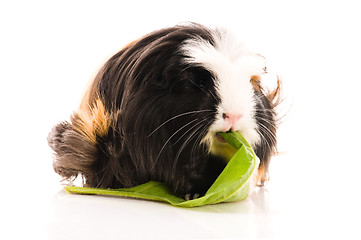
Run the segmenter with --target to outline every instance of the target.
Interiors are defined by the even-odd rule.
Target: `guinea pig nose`
[[[229,122],[233,123],[239,120],[242,116],[242,114],[231,114],[223,113],[222,116],[223,119],[227,121],[231,121]]]

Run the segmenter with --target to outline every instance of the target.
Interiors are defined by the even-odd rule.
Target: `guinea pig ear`
[[[280,104],[281,100],[282,84],[282,82],[279,76],[277,76],[277,82],[276,86],[273,90],[265,91],[262,85],[261,78],[259,75],[252,75],[250,81],[254,89],[259,92],[265,94],[268,99],[272,105],[274,107],[275,107]]]
[[[272,104],[274,108],[275,107],[280,104],[282,100],[281,98],[282,86],[282,82],[279,76],[277,76],[277,85],[274,90],[268,92],[267,97]]]

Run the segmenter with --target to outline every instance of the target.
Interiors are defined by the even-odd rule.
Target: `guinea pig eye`
[[[204,88],[206,83],[206,80],[203,78],[199,79],[198,78],[198,82],[197,85],[202,88]]]
[[[200,67],[194,67],[188,72],[187,77],[189,84],[194,88],[199,90],[201,89],[208,88],[213,82],[212,74],[208,71]]]

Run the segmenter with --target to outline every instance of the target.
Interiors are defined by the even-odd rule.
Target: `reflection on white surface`
[[[212,238],[229,238],[270,236],[274,235],[270,222],[272,214],[269,213],[266,190],[262,189],[255,194],[249,199],[245,201],[236,203],[228,203],[189,209],[178,208],[162,203],[139,200],[93,196],[83,196],[67,195],[62,191],[55,195],[53,203],[54,207],[54,220],[51,224],[50,229],[50,236],[56,239],[63,239],[77,236],[82,237],[86,236],[89,239],[98,239],[102,236],[123,236],[133,237],[137,239],[157,239]]]

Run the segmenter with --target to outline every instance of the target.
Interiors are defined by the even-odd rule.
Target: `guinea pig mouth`
[[[225,139],[217,132],[216,135],[217,140],[222,143],[227,143]]]

